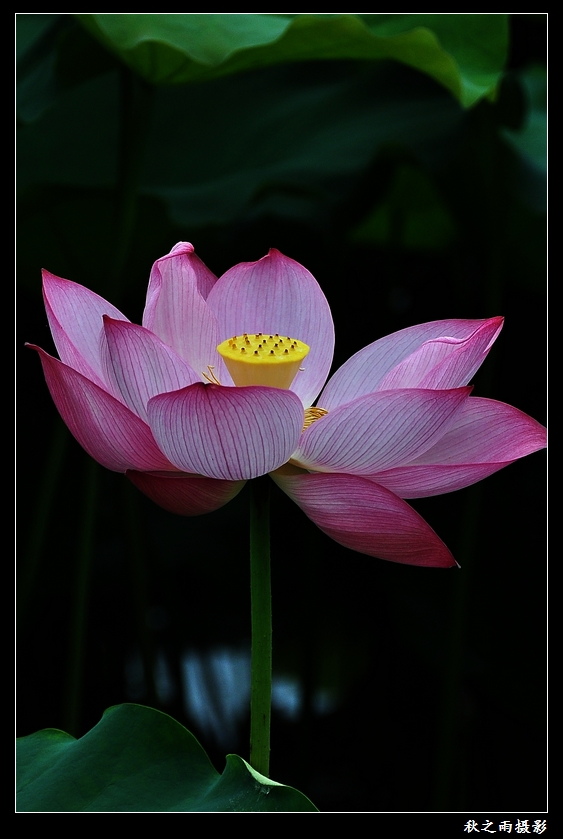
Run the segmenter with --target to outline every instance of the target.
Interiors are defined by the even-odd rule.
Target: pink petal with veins
[[[315,422],[303,433],[297,449],[292,456],[292,462],[311,470],[329,472],[344,472],[357,475],[372,475],[382,470],[399,466],[417,457],[440,440],[450,427],[462,405],[468,400],[471,387],[446,390],[423,390],[415,389],[375,392],[337,408]]]
[[[187,516],[195,516],[215,511],[233,499],[244,487],[246,481],[233,481],[217,480],[199,475],[188,475],[184,473],[142,472],[127,470],[126,475],[133,484],[158,505],[175,514]]]
[[[425,343],[385,375],[377,387],[378,390],[415,387],[439,389],[459,387],[468,383],[484,361],[502,326],[503,318],[494,318],[480,325],[468,338],[453,338],[447,337],[430,340]]]
[[[304,371],[298,373],[291,387],[299,396],[306,407],[313,402],[326,380],[332,361],[334,346],[334,326],[327,300],[318,283],[306,268],[272,248],[267,255],[256,262],[239,264],[227,271],[218,281],[206,301],[218,319],[221,340],[247,332],[277,333],[301,340],[310,346],[310,351],[303,363]]]
[[[281,488],[325,534],[347,548],[381,559],[407,564],[431,567],[451,567],[456,563],[449,550],[420,515],[402,500],[386,489],[364,478],[339,474],[303,473],[285,474],[291,470],[285,467],[270,476]]]
[[[485,327],[489,346],[499,333],[503,322],[502,317],[483,320],[443,320],[417,325],[386,336],[365,347],[354,355],[331,377],[318,401],[319,406],[330,410],[368,393],[382,389],[381,384],[394,368],[418,350],[428,341],[436,341],[446,337],[466,341],[480,329]],[[488,331],[488,325],[492,326],[492,338]]]
[[[225,385],[232,385],[232,380],[221,358],[216,351],[216,347],[223,339],[220,335],[217,319],[205,301],[216,282],[216,277],[196,255],[191,243],[178,243],[170,253],[155,262],[151,272],[142,324],[178,353],[198,375],[200,382],[209,371],[207,367],[211,366],[220,382]]]
[[[512,406],[492,400],[470,396],[456,415],[451,427],[437,443],[409,464],[372,475],[373,479],[404,498],[426,497],[453,491],[470,485],[505,467],[520,458],[544,448],[547,443],[546,429],[538,422]]]
[[[230,388],[213,385],[196,384],[176,392],[157,396],[150,400],[148,407],[148,420],[158,445],[174,465],[184,471],[199,473],[208,477],[229,480],[244,480],[268,473],[286,462],[297,445],[304,419],[303,407],[298,397],[289,391],[265,387]]]
[[[200,377],[192,370],[186,362],[155,335],[143,327],[131,323],[104,317],[104,324],[106,340],[102,349],[106,379],[125,404],[142,419],[147,422],[146,406],[150,398],[160,393],[177,390],[200,381]]]
[[[95,293],[76,283],[58,277],[43,269],[43,295],[50,328],[56,348],[62,361],[102,387],[106,387],[101,359],[100,345],[103,328],[103,316],[107,315],[115,319],[127,321],[124,315],[111,304]]]
[[[78,372],[54,358],[35,345],[27,344],[31,348],[37,350],[40,356],[46,381],[53,400],[63,420],[82,447],[101,465],[113,471],[124,472],[128,469],[173,471],[174,468],[158,448],[148,426],[119,401]]]

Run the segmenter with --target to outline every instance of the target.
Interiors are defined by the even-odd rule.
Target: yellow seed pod
[[[236,386],[250,386],[261,385],[285,389],[289,389],[310,348],[303,342],[288,336],[259,332],[261,333],[247,333],[229,338],[218,345],[217,350],[224,360],[228,370]]]

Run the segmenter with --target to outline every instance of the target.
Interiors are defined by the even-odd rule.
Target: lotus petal
[[[264,387],[231,388],[212,385],[196,384],[173,393],[162,394],[151,399],[148,405],[148,420],[159,446],[174,465],[183,471],[198,473],[213,478],[228,480],[244,480],[268,473],[287,461],[296,447],[302,427],[304,414],[302,405],[297,396],[290,391]]]
[[[328,536],[344,546],[358,552],[382,559],[401,563],[431,567],[450,567],[456,564],[450,552],[428,524],[405,502],[388,490],[364,478],[350,475],[290,472],[291,467],[284,467],[271,475],[275,482],[305,513]]]

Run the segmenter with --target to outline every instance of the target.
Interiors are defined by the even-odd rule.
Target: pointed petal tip
[[[278,260],[289,263],[294,263],[298,265],[302,268],[305,268],[298,261],[287,256],[278,249],[274,247],[268,249],[268,252],[258,259],[239,263],[232,268],[243,268],[255,266],[268,260]]]
[[[294,261],[289,258],[276,248],[269,248],[267,253],[255,260],[246,261],[239,263],[228,270],[249,268],[271,259],[278,259],[290,261]]]
[[[49,286],[70,289],[75,288],[80,290],[84,288],[87,293],[99,298],[100,296],[84,286],[80,283],[62,277],[53,273],[47,269],[43,268],[41,270],[43,292],[45,293]]]
[[[302,472],[293,475],[280,470],[270,475],[280,487],[327,536],[345,547],[362,554],[397,563],[423,567],[446,568],[455,566],[456,562],[448,548],[432,529],[416,511],[388,490],[363,478],[347,475]]]
[[[489,323],[496,325],[496,329],[490,339],[489,343],[485,349],[485,353],[487,353],[495,342],[503,327],[505,319],[504,316],[495,316],[490,319]]]
[[[54,285],[70,283],[72,282],[52,273],[48,269],[42,268],[41,270],[42,284],[44,295],[49,285]]]
[[[301,269],[307,272],[308,275],[311,272],[302,265],[299,261],[292,258],[288,256],[276,248],[269,248],[268,252],[260,261],[269,259],[292,264],[297,266]]]
[[[183,253],[195,253],[195,249],[192,243],[188,242],[180,241],[170,250],[169,255]]]

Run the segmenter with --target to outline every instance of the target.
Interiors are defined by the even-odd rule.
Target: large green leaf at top
[[[95,727],[79,740],[59,730],[47,729],[19,739],[17,743],[17,808],[19,812],[295,812],[316,812],[316,808],[307,797],[291,787],[281,785],[262,776],[240,757],[229,754],[222,776],[215,770],[201,746],[191,733],[165,713],[139,705],[125,704],[109,708]]]
[[[367,15],[339,14],[119,14],[77,14],[78,18],[89,31],[141,76],[154,84],[179,84],[203,80],[283,62],[324,59],[392,59],[402,62],[427,74],[444,86],[467,108],[485,96],[493,97],[507,57],[508,41],[507,14],[371,14]]]

